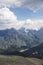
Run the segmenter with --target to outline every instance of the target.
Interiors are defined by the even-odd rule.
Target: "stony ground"
[[[0,55],[0,65],[42,65],[43,64],[43,60],[42,60],[35,58],[27,58],[19,56],[8,56]]]

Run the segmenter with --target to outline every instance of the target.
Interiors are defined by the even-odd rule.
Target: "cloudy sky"
[[[25,29],[36,29],[37,30],[41,28],[42,26],[43,28],[43,0],[0,0],[0,29],[12,28],[13,27],[17,29],[20,29],[21,27],[25,27]]]

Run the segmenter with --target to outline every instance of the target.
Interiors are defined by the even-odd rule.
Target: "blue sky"
[[[19,20],[24,20],[29,18],[30,19],[43,19],[43,9],[40,10],[40,9],[35,12],[34,11],[27,8],[15,8],[13,7],[9,9],[14,13],[15,13],[15,16],[16,14]]]
[[[32,18],[31,17],[33,13],[33,11],[32,11],[27,8],[10,8],[12,12],[13,11],[14,14],[15,12],[15,16],[16,14],[19,20],[25,19],[24,20],[28,18]]]
[[[42,26],[43,28],[43,0],[0,0],[0,29],[12,28],[13,26],[13,28],[20,29],[22,27],[24,27],[26,29],[36,29],[37,30],[41,28]]]

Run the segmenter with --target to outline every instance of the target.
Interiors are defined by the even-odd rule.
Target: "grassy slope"
[[[0,55],[0,65],[41,65],[43,62],[43,60],[41,60],[34,58],[26,58],[19,56],[6,56]]]
[[[27,58],[27,59],[36,65],[42,65],[43,64],[43,60],[36,58]]]

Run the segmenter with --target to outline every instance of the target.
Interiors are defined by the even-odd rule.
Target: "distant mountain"
[[[17,30],[13,28],[9,29],[3,30],[0,30],[0,49],[4,49],[5,51],[5,49],[16,50],[20,51],[21,50],[29,49],[38,45],[42,43],[43,42],[43,34],[42,36],[43,32],[43,29],[37,30],[39,31],[33,30],[27,30],[26,32],[24,28],[23,28],[19,30]],[[42,39],[42,42],[41,41]]]
[[[2,49],[6,48],[10,48],[11,46],[14,47],[12,46],[19,48],[17,47],[26,46],[26,43],[19,38],[22,38],[23,34],[20,33],[16,30],[12,28],[12,29],[0,30],[0,48],[4,48]],[[25,34],[23,38],[26,38]]]
[[[23,33],[15,29],[11,28],[12,29],[0,30],[0,49],[9,49],[7,48],[17,49],[17,50],[19,49],[23,49],[23,45],[25,48],[29,48],[28,49],[32,47],[35,45],[36,45],[35,39],[34,41],[33,38],[29,35]],[[33,42],[35,44],[32,46]]]
[[[36,32],[36,36],[39,38],[39,42],[42,43],[43,43],[43,28],[42,28]]]
[[[34,30],[27,30],[26,32],[24,28],[21,29],[23,30],[19,29],[21,30],[17,30],[13,28],[10,29],[2,30],[0,30],[0,54],[5,54],[10,55],[8,54],[13,55],[11,54],[16,55],[20,55],[25,57],[25,56],[29,57],[33,56],[31,57],[35,56],[33,57],[38,57],[43,58],[43,28],[42,28],[39,30],[38,31]]]
[[[18,30],[19,31],[22,33],[26,33],[25,28],[23,27]]]
[[[34,38],[32,39],[36,41],[37,40],[40,42],[38,43],[43,43],[43,27],[38,30],[34,30],[30,29],[21,28],[19,31],[25,34],[26,34],[32,38]]]

